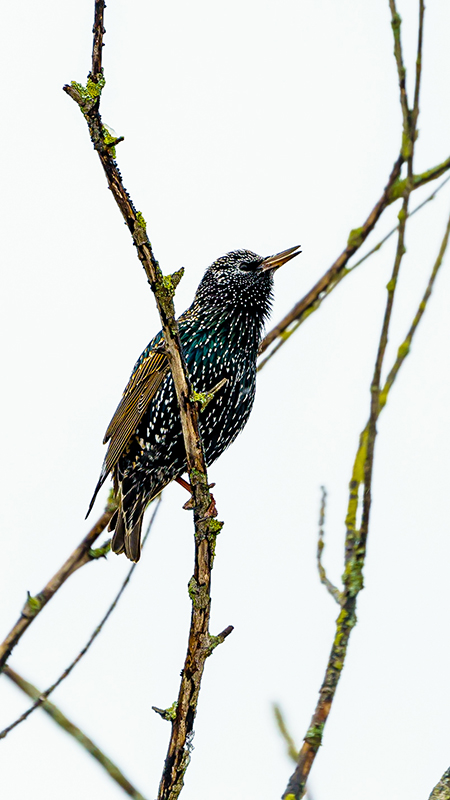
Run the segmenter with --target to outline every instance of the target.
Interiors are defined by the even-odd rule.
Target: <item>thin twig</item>
[[[386,404],[389,393],[401,367],[403,362],[409,353],[413,338],[422,317],[426,309],[428,301],[431,295],[436,278],[443,261],[444,256],[447,248],[450,234],[450,218],[449,216],[444,236],[423,297],[407,335],[405,339],[398,349],[397,358],[387,377],[379,398],[380,413]]]
[[[325,546],[324,539],[324,531],[326,508],[326,503],[327,493],[325,487],[321,486],[321,500],[319,522],[319,531],[317,551],[317,560],[318,570],[321,582],[327,589],[330,594],[339,605],[341,604],[342,595],[338,588],[329,580],[326,574],[326,571],[322,563],[322,553]]]
[[[326,289],[321,292],[307,310],[280,332],[277,340],[274,346],[266,357],[260,361],[258,368],[258,372],[270,361],[277,352],[286,342],[308,318],[313,312],[317,311],[324,301],[345,277],[358,267],[372,255],[379,250],[384,244],[398,229],[398,224],[370,250],[361,258],[356,262],[348,267],[344,267],[329,283]],[[446,183],[450,180],[449,175],[432,193],[411,212],[409,214],[410,218],[429,202],[433,200]],[[450,169],[450,159],[438,168],[440,169],[446,167],[437,173],[438,167],[433,170],[434,177],[429,180],[433,180],[444,173],[446,169]],[[397,181],[396,186],[404,192],[406,182],[406,178],[405,181]],[[415,184],[413,188],[418,188],[419,184]],[[420,184],[424,185],[428,180]],[[429,170],[427,175],[431,173]]]
[[[425,9],[424,0],[419,0],[419,13],[418,36],[418,40],[416,62],[416,70],[414,96],[413,106],[411,120],[412,137],[416,140],[417,121],[419,113],[419,101],[421,80],[422,64],[423,37],[424,17]]]
[[[436,179],[450,169],[450,157],[440,164],[417,175],[412,174],[412,163],[409,163],[408,177],[400,181],[399,173],[392,182],[392,173],[384,193],[364,225],[351,231],[347,247],[329,269],[315,285],[264,338],[260,346],[259,352],[260,356],[276,341],[275,345],[270,352],[258,365],[259,372],[308,317],[312,313],[318,309],[322,302],[349,272],[365,260],[382,245],[377,245],[356,264],[349,268],[346,266],[351,257],[362,245],[383,212],[389,205],[404,196],[407,180],[411,192]],[[422,58],[424,3],[420,0],[418,48],[416,62],[416,77],[413,112],[409,112],[407,104],[406,86],[401,47],[400,54],[396,43],[395,50],[399,75],[399,82],[403,116],[407,123],[402,139],[401,160],[410,160],[411,149],[408,144],[409,140],[414,141],[416,137]],[[392,25],[396,42],[400,40],[400,31],[401,19],[396,11],[394,1],[394,13]],[[353,252],[349,254],[349,244],[355,245]],[[366,225],[370,219],[371,225]],[[389,234],[382,242],[389,238]]]
[[[301,317],[306,317],[311,313],[317,300],[345,267],[350,259],[363,243],[376,224],[379,218],[389,203],[390,192],[399,177],[404,158],[400,155],[394,165],[382,195],[361,227],[351,231],[348,239],[347,246],[332,265],[312,288],[265,337],[261,343],[259,350],[260,355],[279,337],[283,337],[284,332],[290,325]],[[259,368],[263,366],[263,362]]]
[[[112,613],[120,599],[131,578],[137,563],[134,563],[130,568],[124,581],[119,591],[98,626],[97,626],[84,647],[76,657],[60,676],[46,691],[42,693],[31,707],[12,723],[0,732],[0,739],[5,738],[8,733],[29,717],[31,713],[41,706],[49,696],[70,674],[76,665],[87,652],[101,631],[104,625]],[[142,542],[142,546],[144,546],[156,516],[160,504],[161,494],[154,501],[155,507]]]
[[[438,783],[434,788],[430,795],[429,800],[450,800],[450,767],[443,775]]]
[[[13,649],[32,622],[67,579],[78,569],[85,564],[93,560],[90,550],[95,541],[107,526],[116,508],[115,502],[109,502],[103,514],[62,566],[41,591],[35,597],[29,596],[19,619],[3,642],[0,646],[0,673]]]
[[[282,711],[278,704],[273,704],[273,710],[278,729],[286,744],[288,756],[296,763],[298,758],[298,750],[292,737],[287,727]]]
[[[101,93],[104,83],[100,43],[103,35],[104,1],[95,0],[94,40],[92,69],[85,87],[73,82],[63,90],[78,104],[86,119],[93,144],[99,156],[114,198],[132,235],[137,252],[155,296],[163,332],[166,352],[176,392],[186,452],[187,464],[194,504],[195,544],[195,564],[190,586],[192,609],[188,648],[181,679],[176,717],[172,725],[171,736],[158,796],[162,800],[177,797],[182,788],[184,775],[189,759],[189,752],[201,681],[206,659],[211,651],[211,642],[215,640],[209,634],[211,572],[213,563],[216,538],[223,524],[207,515],[214,501],[209,489],[202,443],[199,432],[197,403],[191,401],[192,390],[181,346],[173,303],[174,290],[182,275],[182,271],[164,278],[153,253],[142,214],[137,212],[124,186],[114,156],[114,149],[108,147],[99,111]]]
[[[358,267],[373,254],[381,249],[385,242],[398,230],[399,226],[396,225],[370,250],[361,258],[347,269],[346,274],[350,273]],[[409,219],[413,216],[427,204],[432,201],[450,179],[449,175],[431,194],[409,213]]]
[[[115,763],[111,761],[99,747],[88,737],[84,733],[80,728],[72,723],[62,712],[58,707],[46,699],[41,706],[44,711],[63,729],[70,735],[96,759],[107,772],[112,779],[131,797],[135,800],[145,800],[145,798],[130,782]],[[41,694],[40,690],[32,684],[27,681],[20,675],[9,667],[7,665],[4,670],[4,674],[18,687],[26,694],[33,699],[36,700],[40,698]]]
[[[394,53],[397,69],[400,93],[400,102],[403,118],[403,127],[402,152],[405,162],[410,154],[410,145],[411,141],[410,137],[411,121],[406,88],[406,69],[404,65],[401,41],[401,18],[397,11],[396,7],[395,0],[389,0],[389,4],[391,12],[391,26],[393,31],[394,41]]]
[[[104,11],[106,5],[104,0],[98,0],[95,4],[95,11],[93,31],[92,71],[90,76],[94,79],[97,75],[102,73],[102,59],[103,37],[105,30],[103,25]]]
[[[348,643],[351,631],[356,622],[356,599],[359,592],[363,587],[362,572],[368,528],[368,514],[364,507],[360,532],[355,530],[358,505],[359,489],[362,484],[366,490],[365,464],[367,456],[369,429],[369,422],[361,433],[359,447],[356,455],[350,487],[350,493],[346,523],[348,531],[346,546],[348,554],[344,576],[346,591],[345,601],[337,621],[336,633],[321,692],[320,700],[300,754],[299,761],[305,774],[305,782],[321,742],[325,722],[328,716],[344,663]],[[450,215],[444,236],[425,291],[405,340],[399,348],[396,359],[379,394],[378,417],[386,404],[389,393],[404,361],[410,351],[412,341],[424,313],[445,254],[450,236]],[[292,790],[284,795],[285,800],[296,800],[302,796],[302,778],[297,774],[295,784],[292,778]],[[432,800],[438,800],[439,795],[435,794]]]

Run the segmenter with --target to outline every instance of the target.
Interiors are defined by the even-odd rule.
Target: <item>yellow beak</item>
[[[300,246],[295,246],[274,255],[269,256],[262,261],[261,268],[263,271],[272,270],[274,271],[301,253]]]

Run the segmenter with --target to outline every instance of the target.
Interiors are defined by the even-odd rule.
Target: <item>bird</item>
[[[207,467],[211,465],[235,439],[247,423],[255,397],[257,356],[265,323],[270,314],[273,297],[273,277],[276,270],[301,252],[300,247],[296,246],[265,258],[245,249],[232,251],[214,261],[206,270],[197,290],[192,304],[177,320],[181,342],[191,383],[196,392],[206,393],[223,381],[222,387],[199,415],[199,425]],[[148,503],[158,495],[167,484],[174,480],[189,488],[189,484],[181,478],[187,468],[184,444],[174,384],[165,352],[163,335],[161,330],[150,342],[137,360],[126,388],[105,433],[104,444],[109,443],[98,482],[88,510],[88,517],[100,489],[111,472],[118,504],[109,524],[109,530],[114,532],[110,547],[116,554],[123,553],[132,561],[139,561],[143,515]]]

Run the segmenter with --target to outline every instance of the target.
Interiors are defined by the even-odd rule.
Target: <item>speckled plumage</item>
[[[298,248],[291,248],[283,253],[265,259],[248,250],[233,251],[215,261],[207,270],[198,288],[192,305],[178,320],[180,336],[192,385],[199,392],[207,392],[225,377],[228,381],[200,415],[199,422],[207,465],[211,465],[233,441],[246,424],[252,408],[255,394],[257,352],[265,321],[270,313],[274,270],[299,253]],[[139,560],[142,519],[146,505],[171,481],[186,472],[186,459],[174,385],[163,350],[162,332],[155,336],[136,363],[130,380],[105,436],[110,443],[89,511],[101,486],[112,471],[120,506],[110,522],[110,530],[115,530],[111,548],[116,552],[124,552],[133,561]]]

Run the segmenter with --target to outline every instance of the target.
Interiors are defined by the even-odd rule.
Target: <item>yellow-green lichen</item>
[[[114,159],[116,158],[116,149],[113,143],[117,143],[118,136],[107,126],[103,124],[102,127],[102,131],[104,142],[108,149]]]
[[[106,557],[107,553],[109,553],[111,549],[111,542],[109,539],[105,544],[98,548],[88,550],[88,554],[91,559],[97,559],[102,557]]]
[[[42,607],[42,599],[38,596],[33,596],[28,592],[28,596],[26,606],[33,616],[39,612]]]
[[[162,281],[166,294],[166,296],[172,299],[175,293],[176,288],[184,274],[184,267],[170,275],[162,276]]]
[[[139,225],[145,230],[146,228],[146,222],[142,212],[138,211],[136,214],[136,218]]]
[[[202,412],[213,398],[215,394],[206,392],[198,392],[195,390],[193,390],[190,397],[191,402],[198,402],[200,405],[200,411]]]
[[[71,81],[71,86],[77,91],[83,101],[82,105],[90,105],[100,96],[105,84],[105,79],[102,73],[99,73],[96,77],[96,81],[92,80],[92,78],[88,77],[86,85],[81,84],[75,81]]]
[[[310,726],[304,739],[304,740],[317,749],[321,746],[324,727],[324,723],[318,723],[320,724]]]
[[[408,355],[410,348],[410,341],[406,341],[402,343],[398,349],[398,357],[402,359],[403,359]]]
[[[364,234],[364,227],[360,227],[351,230],[348,238],[347,245],[349,247],[357,249],[363,243],[364,239],[363,232]]]
[[[396,284],[396,278],[392,278],[388,283],[386,286],[387,291],[390,293],[391,293],[395,290]]]
[[[195,608],[202,609],[206,608],[210,601],[209,594],[206,586],[200,586],[193,575],[188,584],[188,590],[189,596]]]

